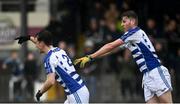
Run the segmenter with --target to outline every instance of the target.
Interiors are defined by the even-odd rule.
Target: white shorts
[[[71,103],[75,104],[78,103],[76,104],[84,103],[82,104],[86,103],[85,104],[89,103],[89,92],[86,86],[84,86],[78,90],[74,93],[73,94],[67,95],[67,98],[65,102],[63,103],[66,104],[73,104]]]
[[[147,101],[153,97],[155,95],[159,97],[160,96],[169,90],[171,91],[172,89],[171,82],[171,78],[167,68],[163,66],[159,66],[161,67],[158,67],[150,71],[151,72],[146,72],[143,76],[142,85],[144,88],[144,93],[145,101]]]

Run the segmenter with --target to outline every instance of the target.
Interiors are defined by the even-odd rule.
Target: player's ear
[[[131,20],[131,24],[135,25],[136,23],[136,21],[133,17]]]

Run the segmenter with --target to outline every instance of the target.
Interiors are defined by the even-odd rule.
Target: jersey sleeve
[[[55,68],[56,68],[58,63],[58,59],[56,57],[52,56],[50,57],[46,60],[45,65],[46,74],[53,73],[55,72]]]

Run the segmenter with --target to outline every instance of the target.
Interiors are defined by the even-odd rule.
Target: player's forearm
[[[109,52],[99,56],[100,57],[102,57],[110,55],[117,52],[119,49],[120,48],[116,48],[114,49]]]
[[[106,55],[111,52],[111,51],[119,46],[121,46],[124,42],[120,39],[118,39],[114,41],[105,45],[97,51],[89,56],[92,58],[95,58],[104,56],[105,55]]]
[[[106,53],[102,55],[98,56],[100,57],[103,57],[111,54],[111,52],[107,52],[109,53]]]
[[[90,55],[92,58],[96,58],[101,57],[106,55],[112,51],[114,47],[110,44],[112,43],[110,43],[105,45],[104,46],[94,53]]]
[[[40,91],[42,94],[44,93],[50,88],[54,85],[54,82],[50,81],[51,80],[46,80],[46,81]]]

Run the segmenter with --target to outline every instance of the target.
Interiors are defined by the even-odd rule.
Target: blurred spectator
[[[177,14],[176,14],[177,26],[177,31],[179,35],[180,32],[180,13],[179,13]]]
[[[116,24],[114,22],[107,24],[106,28],[107,27],[104,34],[104,39],[103,40],[105,43],[108,42],[112,41],[118,38],[119,37],[119,33],[118,35],[116,28]]]
[[[177,57],[175,59],[174,69],[175,73],[174,71],[175,75],[174,73],[175,77],[175,86],[176,84],[175,89],[176,93],[175,91],[176,98],[179,98],[180,96],[180,47],[177,51]]]
[[[24,75],[27,83],[26,84],[27,95],[26,95],[29,100],[31,101],[33,100],[34,92],[33,94],[34,90],[34,83],[37,78],[38,67],[37,62],[33,53],[31,52],[29,52],[25,61],[24,66]]]
[[[160,42],[156,41],[158,42],[155,42],[155,47],[157,55],[159,58],[162,64],[166,66],[168,63],[167,60],[168,57],[167,52],[164,46],[166,45],[164,45]],[[169,66],[167,66],[167,67],[168,67]]]
[[[63,41],[59,41],[58,46],[60,48],[64,50],[67,50],[67,43],[66,42],[62,40]]]
[[[104,8],[101,2],[97,1],[93,3],[93,8],[90,8],[89,15],[90,13],[90,17],[95,17],[98,21],[103,18],[104,10]]]
[[[97,18],[91,18],[89,24],[89,30],[88,28],[89,32],[88,30],[85,35],[88,37],[90,37],[94,36],[95,33],[98,32],[98,23],[96,19]]]
[[[75,46],[72,44],[67,44],[65,41],[61,40],[63,41],[59,41],[58,46],[60,48],[66,51],[69,57],[73,60],[74,56],[75,58],[76,53]]]
[[[121,7],[121,11],[126,11],[130,9],[130,8],[128,0],[124,0]]]
[[[84,48],[84,54],[86,55],[92,53],[94,50],[94,43],[90,40],[86,40]],[[86,74],[87,74],[94,70],[96,68],[86,68],[82,71]],[[95,64],[94,65],[90,65],[90,66],[94,66]],[[92,69],[93,69],[93,70],[92,71]]]
[[[69,44],[71,45],[68,45],[67,49],[67,53],[72,60],[75,58],[76,54],[75,46],[73,44]]]
[[[118,38],[119,38],[120,35],[117,33],[116,26],[115,22],[110,22],[112,23],[107,24],[105,28],[104,35],[103,39],[104,43],[110,42]],[[117,75],[119,73],[117,61],[117,57],[119,54],[120,53],[117,52],[113,53],[113,54],[106,57],[108,60],[109,66],[110,68],[106,71],[109,72],[115,72]]]
[[[163,19],[164,21],[164,25],[168,24],[168,23],[170,20],[170,18],[168,14],[164,14]]]
[[[17,51],[13,50],[11,53],[10,57],[5,60],[3,66],[4,69],[12,71],[11,72],[11,78],[9,82],[9,97],[10,101],[20,101],[24,100],[22,98],[22,88],[23,72],[23,66],[19,59]]]
[[[119,14],[119,13],[117,9],[116,4],[113,3],[109,5],[109,9],[105,12],[105,17],[107,25],[112,24],[110,23],[116,22],[117,18],[118,20]]]
[[[177,50],[176,44],[178,43],[179,37],[179,36],[177,32],[177,25],[175,20],[170,20],[166,26],[165,24],[165,29],[164,33],[165,31],[165,36],[168,42],[169,46],[168,50],[170,50],[171,54],[176,54],[176,50]]]
[[[100,34],[99,27],[99,25],[96,18],[91,18],[90,21],[89,28],[87,32],[85,34],[88,40],[89,38],[96,46],[100,44],[101,44],[103,36],[104,35]]]
[[[149,37],[150,36],[154,38],[159,38],[160,36],[160,34],[158,34],[156,28],[156,24],[155,20],[150,18],[150,19],[147,20],[147,22],[146,26],[147,24],[146,31]]]
[[[165,29],[165,33],[167,34],[165,34],[168,40],[169,39],[172,41],[177,39],[178,38],[177,29],[177,24],[175,20],[170,20],[166,26]]]
[[[97,86],[96,88],[96,74],[97,74],[95,69],[97,68],[97,63],[93,64],[91,64],[86,67],[82,70],[82,72],[86,78],[85,79],[86,84],[90,92],[90,101],[95,101],[93,100],[97,97],[96,94],[97,96],[96,90]],[[94,45],[92,41],[91,40],[87,40],[85,43],[84,53],[85,55],[93,52],[94,50]]]
[[[124,52],[122,64],[120,65],[122,65],[120,77],[121,78],[120,82],[121,88],[121,92],[124,99],[124,100],[131,99],[132,99],[132,98],[135,93],[135,87],[136,83],[135,79],[135,75],[134,71],[137,70],[135,66],[136,64],[133,62],[130,51],[127,48]]]

